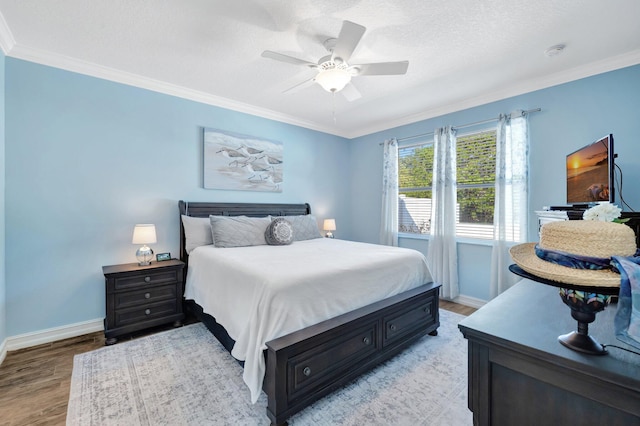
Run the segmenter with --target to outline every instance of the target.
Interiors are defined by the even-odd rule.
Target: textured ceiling
[[[292,1],[226,0],[0,0],[0,46],[10,56],[155,90],[347,137],[354,137],[630,65],[640,64],[640,0],[541,0],[532,1],[466,0],[298,0]],[[368,28],[349,62],[359,63],[409,60],[408,73],[400,76],[359,76],[352,80],[362,97],[349,103],[340,92],[334,96],[316,85],[284,95],[284,90],[316,75],[314,70],[261,57],[263,50],[272,50],[313,62],[328,53],[322,44],[325,39],[338,36],[344,19]],[[546,57],[544,50],[561,42],[567,48],[558,56]]]

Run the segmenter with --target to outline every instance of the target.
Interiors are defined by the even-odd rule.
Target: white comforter
[[[424,256],[415,250],[334,239],[318,238],[281,246],[257,246],[233,248],[198,247],[191,252],[185,288],[185,298],[194,300],[203,307],[204,312],[214,316],[236,342],[231,353],[236,359],[245,361],[243,379],[250,389],[252,403],[256,402],[260,393],[265,372],[265,362],[262,352],[266,347],[265,342],[432,281]]]

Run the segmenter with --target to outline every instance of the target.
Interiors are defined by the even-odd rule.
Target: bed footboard
[[[439,322],[438,284],[431,283],[273,340],[267,343],[267,369],[263,388],[268,397],[267,414],[273,424],[282,425],[292,415],[398,353],[426,334],[436,335]]]

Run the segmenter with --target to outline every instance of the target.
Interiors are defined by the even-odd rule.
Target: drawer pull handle
[[[424,311],[426,314],[430,314],[430,309],[429,307],[425,307],[424,310]]]
[[[311,371],[310,367],[305,367],[303,370],[303,374],[308,377],[309,376],[311,375]]]
[[[396,331],[396,327],[397,328],[394,324],[390,324],[389,328],[390,328],[391,331]]]
[[[146,309],[145,312],[146,316],[147,315],[151,314],[151,310],[150,309]]]
[[[144,278],[144,280],[147,284],[148,283],[151,281],[151,277],[147,276]]]
[[[363,339],[363,343],[366,345],[370,345],[371,343],[371,339],[368,337],[364,337]]]
[[[146,298],[144,299],[148,299],[152,296],[151,295],[150,293],[145,293],[144,297]]]

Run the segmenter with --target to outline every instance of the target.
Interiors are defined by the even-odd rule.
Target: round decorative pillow
[[[268,226],[265,232],[265,239],[268,245],[287,245],[292,243],[293,239],[293,230],[292,226],[286,219],[282,218],[275,218]]]

